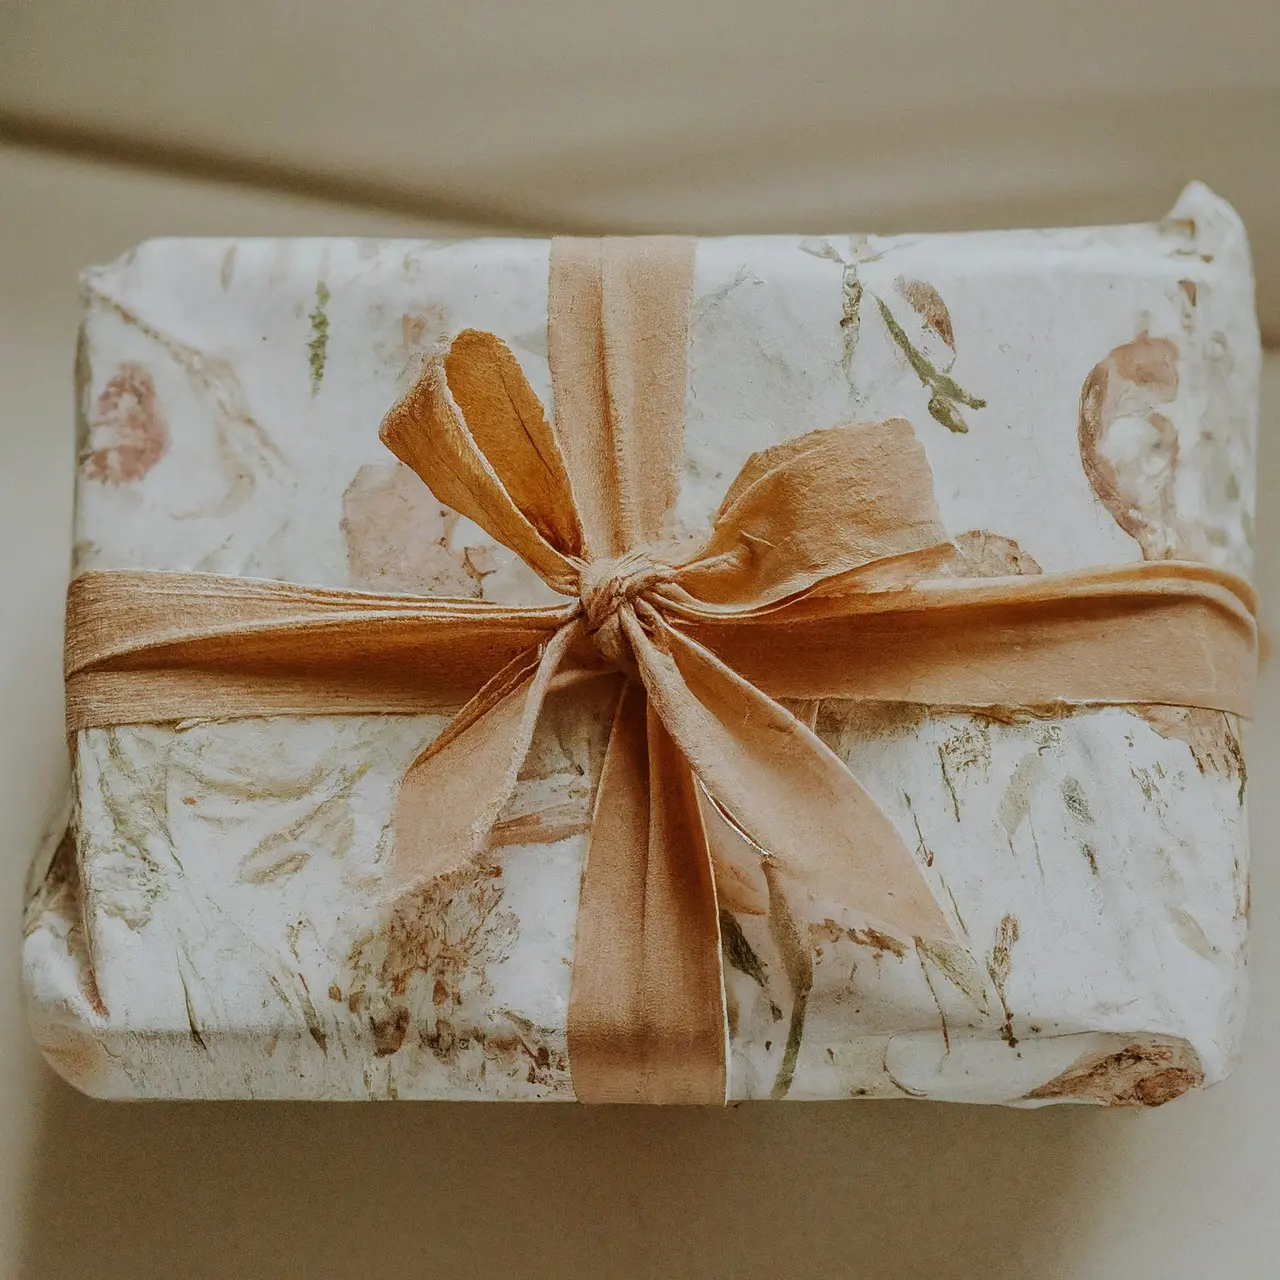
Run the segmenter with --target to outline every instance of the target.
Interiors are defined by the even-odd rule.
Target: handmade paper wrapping
[[[33,1027],[46,1057],[79,1088],[111,1097],[572,1098],[565,1028],[585,835],[612,706],[588,683],[553,698],[514,798],[480,864],[437,880],[388,925],[377,891],[389,858],[393,802],[405,768],[443,726],[446,716],[303,717],[92,730],[77,735],[69,832],[54,830],[33,871],[23,961]],[[1224,713],[1161,708],[1078,710],[1055,719],[825,700],[816,726],[905,834],[963,946],[913,948],[862,926],[851,903],[771,896],[766,915],[721,915],[730,1037],[730,1098],[912,1097],[1029,1104],[1060,1100],[1154,1104],[1225,1075],[1239,1049],[1249,888],[1241,726]],[[922,236],[761,237],[700,240],[695,257],[682,480],[673,533],[701,531],[749,453],[823,425],[901,415],[911,419],[930,459],[942,513],[973,574],[1033,573],[1176,556],[1249,573],[1259,351],[1246,240],[1234,213],[1199,185],[1158,226]],[[377,425],[440,339],[469,325],[507,340],[546,404],[547,242],[543,241],[153,241],[84,277],[86,316],[77,366],[80,438],[75,569],[203,570],[307,583],[537,604],[555,599],[513,555],[446,509],[378,442]]]

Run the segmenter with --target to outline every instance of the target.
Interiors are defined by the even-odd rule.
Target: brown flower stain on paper
[[[1068,813],[1078,826],[1090,828],[1095,826],[1096,822],[1081,783],[1075,776],[1069,776],[1060,783],[1060,794]],[[1088,864],[1092,875],[1096,877],[1100,874],[1097,856],[1097,847],[1092,838],[1085,838],[1080,841],[1080,849]]]
[[[351,804],[353,788],[372,766],[366,762],[354,769],[340,771],[332,791],[298,818],[260,839],[239,864],[239,877],[243,882],[260,886],[269,884],[297,873],[307,864],[315,850],[327,850],[333,857],[344,858],[351,849],[355,834],[355,823]]]
[[[429,304],[417,313],[403,313],[400,319],[401,338],[393,354],[393,362],[396,366],[398,383],[410,385],[418,379],[427,352],[441,339],[447,327],[447,316],[442,306]]]
[[[567,1055],[562,1036],[549,1028],[541,1027],[509,1010],[499,1010],[499,1016],[509,1025],[507,1030],[491,1030],[486,1034],[484,1048],[486,1069],[495,1069],[508,1078],[522,1077],[526,1083],[540,1086],[555,1093],[568,1094],[570,1090]]]
[[[328,1053],[328,1035],[313,1000],[304,974],[299,970],[285,973],[283,982],[275,973],[266,972],[267,981],[279,999],[292,1013],[301,1018],[307,1032],[321,1053]],[[191,1021],[193,1036],[197,1034],[190,998],[189,989],[184,978],[184,987],[188,992],[188,1014]],[[299,921],[285,931],[291,935],[302,926],[303,922]],[[297,958],[294,936],[290,936],[290,946]]]
[[[989,724],[979,720],[960,728],[947,736],[937,749],[941,778],[951,799],[956,822],[961,821],[961,808],[957,782],[963,782],[974,769],[985,779],[991,765],[991,741]]]
[[[1150,705],[1132,707],[1133,711],[1144,719],[1161,737],[1186,743],[1196,766],[1201,774],[1221,777],[1237,783],[1239,804],[1243,805],[1247,778],[1247,771],[1241,741],[1232,717],[1226,713],[1209,709]]]
[[[1038,1100],[1093,1102],[1111,1106],[1136,1107],[1157,1107],[1204,1083],[1203,1068],[1193,1048],[1185,1042],[1169,1044],[1139,1042],[1127,1046],[1117,1052],[1090,1055],[1080,1059],[1065,1072],[1028,1093],[1025,1098]]]
[[[210,414],[218,458],[226,488],[221,498],[211,504],[182,513],[181,518],[218,517],[229,515],[247,502],[260,481],[271,478],[283,465],[283,455],[254,415],[234,367],[226,358],[209,354],[176,339],[95,286],[87,286],[87,298],[160,347],[183,371],[195,395]]]
[[[518,934],[518,922],[514,914],[499,909],[504,895],[501,870],[493,866],[470,866],[435,879],[405,895],[395,907],[380,941],[381,956],[377,971],[376,989],[388,997],[404,997],[416,976],[428,979],[428,991],[442,985],[448,1003],[461,1005],[466,987],[488,991],[487,967],[506,958]],[[353,954],[353,968],[359,968],[364,945]]]
[[[1159,408],[1175,401],[1179,392],[1178,347],[1172,339],[1151,337],[1145,330],[1131,341],[1113,349],[1086,377],[1081,393],[1078,428],[1079,453],[1090,486],[1120,527],[1138,542],[1145,560],[1189,557],[1190,552],[1175,509],[1174,486],[1179,460],[1177,428]]]
[[[954,353],[956,344],[951,317],[944,301],[935,287],[924,281],[906,279],[900,275],[894,282],[895,289],[920,317],[924,324],[941,338]]]
[[[571,837],[583,834],[590,830],[591,820],[589,801],[570,800],[563,803],[498,821],[491,830],[488,845],[491,850],[505,847],[552,844]]]
[[[563,1034],[536,1026],[507,1009],[477,1016],[476,1009],[494,994],[489,971],[510,957],[520,934],[518,917],[502,907],[504,891],[501,869],[492,865],[472,865],[438,878],[404,895],[394,908],[383,930],[358,942],[350,956],[351,983],[346,1003],[353,1016],[364,1018],[377,1056],[389,1058],[411,1043],[421,1046],[445,1066],[459,1065],[464,1055],[479,1050],[482,1069],[565,1093],[570,1090]]]
[[[955,536],[954,541],[956,552],[946,570],[946,576],[965,578],[981,578],[1005,576],[1028,576],[1042,574],[1042,569],[1038,562],[1015,541],[1005,536],[984,530],[970,530]]]
[[[909,946],[901,940],[869,926],[864,928],[844,928],[832,919],[828,918],[819,924],[811,924],[809,928],[810,938],[816,954],[821,957],[823,944],[847,940],[857,945],[871,949],[877,959],[887,953],[899,959],[905,957]]]
[[[139,481],[166,455],[170,442],[169,428],[159,406],[152,376],[142,364],[131,362],[121,365],[99,395],[89,429],[86,446],[81,455],[82,468],[89,479],[115,485],[122,485]]]
[[[408,359],[421,354],[424,349],[427,332],[430,322],[427,316],[404,313],[401,318],[401,351]]]
[[[411,1017],[409,1009],[404,1005],[389,1007],[379,1015],[370,1014],[368,1021],[374,1044],[375,1056],[382,1057],[391,1056],[400,1050],[407,1035]]]
[[[839,753],[843,739],[862,740],[873,737],[887,738],[914,735],[931,719],[930,708],[921,704],[880,702],[863,702],[858,700],[824,699],[819,704],[815,732]]]
[[[1006,988],[1011,973],[1013,949],[1020,936],[1020,926],[1017,918],[1011,914],[1005,914],[1002,919],[987,964],[988,972],[994,985],[1004,1013],[1004,1020],[1000,1034],[1012,1050],[1020,1043],[1013,1030],[1013,1016],[1006,998]]]
[[[472,598],[481,596],[483,577],[493,570],[493,562],[483,554],[488,548],[478,547],[455,551],[445,545],[459,517],[437,501],[411,468],[399,463],[364,465],[344,491],[341,528],[345,539],[351,586],[362,589]]]
[[[450,322],[446,308],[438,302],[427,302],[412,311],[397,312],[384,304],[375,305],[369,311],[368,324],[376,336],[372,345],[374,355],[392,374],[398,387],[406,391],[419,379],[427,356],[448,333]]]

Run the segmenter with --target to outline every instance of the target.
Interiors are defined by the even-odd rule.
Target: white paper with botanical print
[[[70,833],[55,830],[33,869],[23,957],[34,1034],[52,1064],[82,1090],[113,1097],[572,1098],[564,1029],[586,832],[611,709],[589,683],[553,697],[514,797],[481,863],[436,882],[387,928],[376,901],[400,776],[446,720],[436,716],[311,717],[87,731],[77,739]],[[1244,767],[1238,724],[1221,713],[1151,708],[1084,710],[1054,720],[824,701],[816,726],[905,834],[966,949],[911,948],[863,926],[847,904],[772,897],[765,915],[722,914],[733,1098],[911,1097],[1030,1104],[1061,1100],[1153,1105],[1227,1073],[1240,1045],[1248,891]],[[1165,556],[1196,559],[1249,573],[1259,352],[1247,244],[1235,214],[1203,187],[1193,185],[1161,224],[1126,228],[911,236],[753,237],[698,242],[686,398],[685,462],[674,533],[702,530],[749,453],[820,426],[901,415],[911,419],[931,461],[940,507],[972,574],[1029,574]],[[439,339],[469,325],[503,337],[546,404],[547,241],[153,241],[84,277],[86,316],[77,366],[80,436],[75,567],[204,570],[308,583],[531,603],[555,599],[515,556],[442,506],[379,444],[377,426]]]

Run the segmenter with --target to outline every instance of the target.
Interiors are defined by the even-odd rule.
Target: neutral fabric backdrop
[[[1264,320],[1280,342],[1280,6],[1273,0],[590,0],[116,0],[0,0],[0,132],[172,166],[221,167],[256,180],[287,179],[438,217],[549,230],[867,230],[1142,220],[1165,212],[1188,176],[1204,179],[1238,205],[1252,229],[1262,269]]]
[[[1257,240],[1264,308],[1280,301],[1280,180],[1272,152],[1280,124],[1274,0],[1172,6],[1087,0],[1042,11],[997,0],[868,10],[819,2],[647,6],[650,21],[602,4],[578,25],[563,21],[571,0],[526,7],[259,2],[257,25],[236,20],[244,5],[0,1],[0,132],[24,144],[0,148],[0,902],[0,1277],[352,1277],[401,1275],[879,1277],[1263,1280],[1280,1257],[1280,1120],[1274,1069],[1280,1049],[1280,883],[1270,837],[1280,821],[1280,678],[1269,663],[1249,748],[1254,846],[1253,1011],[1244,1068],[1225,1085],[1154,1112],[1014,1111],[910,1103],[753,1105],[718,1113],[489,1105],[107,1105],[84,1100],[54,1078],[28,1045],[17,984],[21,889],[30,853],[65,783],[59,664],[73,471],[72,378],[78,271],[154,234],[417,234],[504,223],[545,227],[929,227],[1159,216],[1186,177],[1203,176],[1244,209]],[[1259,539],[1264,633],[1275,635],[1280,569],[1279,356],[1270,356],[1263,423]],[[346,204],[271,192],[271,187],[346,198]]]

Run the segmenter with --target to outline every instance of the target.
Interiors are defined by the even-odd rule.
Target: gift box
[[[541,241],[161,240],[87,273],[77,366],[79,457],[67,662],[73,796],[32,868],[23,970],[33,1033],[53,1068],[86,1093],[124,1098],[736,1100],[901,1097],[1012,1104],[1156,1104],[1226,1075],[1240,1047],[1245,991],[1248,859],[1242,731],[1254,655],[1250,567],[1259,348],[1246,237],[1231,208],[1195,184],[1161,223],[1117,228],[931,235]]]

